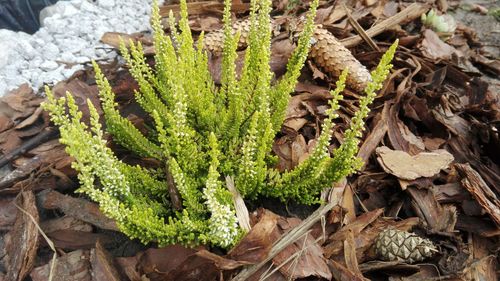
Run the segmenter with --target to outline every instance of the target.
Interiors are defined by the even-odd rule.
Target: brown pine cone
[[[395,229],[386,229],[379,234],[375,241],[375,250],[376,252],[382,260],[391,261],[399,261],[408,263],[412,263],[424,260],[424,259],[432,256],[437,250],[431,241],[420,237],[415,234]]]
[[[360,63],[351,53],[348,49],[343,46],[330,32],[325,29],[322,29],[319,25],[316,29],[313,36],[316,42],[312,45],[309,55],[314,61],[318,65],[329,74],[335,77],[339,77],[343,69],[348,68],[349,72],[346,83],[348,87],[361,93],[365,88],[368,82],[371,81],[371,76],[367,68]]]
[[[346,82],[347,86],[359,92],[363,91],[369,81],[371,81],[371,76],[368,70],[352,55],[350,51],[343,46],[329,31],[318,26],[313,34],[315,43],[311,47],[309,55],[313,61],[332,76],[338,78],[345,67],[349,67],[349,74]],[[204,40],[204,47],[210,52],[218,54],[222,53],[224,37],[224,31],[222,29],[206,34]],[[233,24],[233,35],[239,30],[240,34],[238,48],[242,48],[246,47],[250,29],[250,22],[248,19],[243,21],[238,21]]]
[[[209,33],[205,35],[204,40],[204,45],[207,51],[217,54],[221,54],[223,46],[224,40],[224,29],[220,29]],[[243,21],[237,21],[233,23],[233,30],[232,35],[236,34],[236,32],[240,31],[240,36],[238,44],[238,48],[246,48],[250,29],[250,20],[245,20]]]

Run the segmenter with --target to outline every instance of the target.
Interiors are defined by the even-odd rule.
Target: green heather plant
[[[235,244],[243,234],[237,220],[231,194],[223,183],[224,176],[234,177],[236,187],[243,197],[250,200],[262,195],[307,204],[318,203],[321,190],[355,171],[362,164],[356,155],[369,105],[389,72],[396,45],[395,43],[382,58],[360,102],[360,109],[352,120],[351,127],[345,133],[344,143],[330,156],[328,149],[331,138],[331,131],[348,70],[344,71],[332,93],[332,97],[317,145],[309,158],[292,170],[281,173],[273,168],[277,158],[271,154],[271,147],[275,136],[281,127],[289,99],[308,54],[318,0],[313,1],[297,46],[288,63],[286,74],[275,82],[269,66],[271,31],[270,20],[271,0],[252,1],[250,14],[251,28],[242,72],[238,76],[235,69],[236,49],[239,35],[231,32],[230,0],[226,0],[224,16],[225,39],[224,44],[221,85],[215,86],[207,65],[208,57],[202,46],[203,34],[195,45],[188,23],[186,1],[181,1],[181,16],[177,28],[171,19],[171,35],[164,34],[160,22],[159,8],[154,4],[152,16],[156,53],[154,70],[146,64],[141,43],[131,44],[129,50],[122,45],[121,51],[139,85],[136,97],[138,103],[154,120],[150,134],[144,135],[127,119],[120,115],[111,87],[98,66],[94,64],[106,126],[114,141],[141,157],[157,159],[162,166],[156,170],[130,165],[119,160],[107,145],[97,112],[93,104],[88,101],[91,116],[89,126],[81,121],[82,115],[70,94],[57,100],[47,87],[47,100],[43,105],[50,113],[53,122],[60,127],[61,143],[66,144],[66,150],[75,160],[72,166],[77,170],[81,186],[78,190],[100,204],[100,208],[106,215],[115,220],[124,233],[145,243],[155,241],[162,245],[179,243],[190,246],[206,244],[228,248]],[[182,202],[181,208],[171,203],[171,190],[177,190]]]

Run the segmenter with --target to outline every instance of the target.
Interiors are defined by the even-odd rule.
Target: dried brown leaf
[[[306,234],[306,236],[298,240],[294,243],[290,245],[281,252],[276,255],[273,259],[273,264],[277,266],[283,266],[278,269],[288,280],[294,280],[313,276],[323,278],[328,280],[331,279],[331,273],[323,257],[323,250],[317,243],[314,238],[310,234]],[[286,219],[281,217],[278,221],[279,229],[279,237],[301,223],[301,220],[294,218],[288,218]],[[295,254],[299,254],[291,260],[290,259]]]
[[[0,115],[8,118],[15,123],[19,123],[23,119],[33,114],[42,100],[43,100],[40,96],[36,96],[33,91],[31,87],[27,84],[23,84],[18,88],[9,92],[4,96],[0,98]]]
[[[277,224],[278,216],[269,211],[263,211],[258,222],[254,225],[249,233],[228,253],[228,257],[234,260],[253,263],[257,263],[266,257],[274,241],[278,238],[274,235]]]
[[[39,106],[43,98],[34,94],[32,89],[27,84],[23,84],[17,89],[12,91],[0,98],[0,151],[9,152],[17,148],[21,145],[23,138],[39,133],[44,126],[40,124],[31,127],[27,126],[39,118],[42,112]],[[17,125],[19,129],[27,127],[25,130],[17,130],[13,127]]]
[[[340,262],[344,262],[344,242],[351,231],[354,236],[357,261],[360,263],[366,260],[376,258],[375,252],[370,249],[375,239],[382,230],[390,227],[405,231],[409,230],[419,222],[419,218],[411,218],[401,221],[396,222],[392,220],[383,219],[379,217],[381,214],[381,209],[360,215],[355,221],[345,226],[335,233],[330,236],[328,244],[324,248],[325,252],[325,256]]]
[[[281,171],[287,170],[291,170],[308,157],[309,153],[309,147],[305,140],[304,136],[293,131],[292,135],[287,135],[281,138],[274,142],[273,147],[273,152],[277,155],[279,160],[277,168]]]
[[[356,219],[356,213],[354,199],[354,193],[352,189],[351,185],[347,184],[345,188],[342,196],[341,207],[346,211],[343,222],[344,224],[348,224]]]
[[[328,258],[334,255],[338,255],[343,251],[344,247],[343,243],[351,231],[356,235],[357,235],[370,224],[374,221],[383,213],[383,209],[378,209],[373,211],[363,214],[356,218],[356,220],[345,226],[338,231],[334,233],[330,236],[328,240],[328,244],[324,247],[325,255]]]
[[[364,278],[359,268],[357,259],[356,254],[356,248],[354,236],[352,230],[348,232],[347,238],[344,242],[344,256],[345,264],[348,270],[349,270],[355,275],[359,278],[364,279]]]
[[[424,38],[421,43],[420,49],[421,49],[423,55],[430,59],[435,60],[440,60],[438,59],[446,60],[450,60],[452,55],[452,54],[456,52],[455,48],[443,42],[435,32],[427,28],[424,32]]]
[[[367,279],[363,277],[360,277],[350,270],[341,264],[333,260],[329,260],[328,265],[333,275],[334,279],[334,280],[341,281],[365,281],[369,279]]]
[[[358,156],[363,160],[365,166],[368,162],[369,158],[378,145],[382,140],[386,134],[388,129],[387,121],[386,117],[390,106],[387,101],[384,105],[383,111],[374,119],[378,121],[376,121],[375,126],[369,133],[365,139],[358,152]]]

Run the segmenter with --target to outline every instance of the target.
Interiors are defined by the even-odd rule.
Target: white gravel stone
[[[60,57],[60,61],[68,63],[74,62],[75,58],[74,54],[70,52],[62,52],[64,53],[60,54],[59,59]]]
[[[66,5],[66,6],[63,13],[62,12],[63,17],[69,17],[75,15],[79,13],[79,11],[74,5],[68,4],[70,5]],[[64,3],[62,0],[61,2],[57,2],[60,3]]]
[[[9,60],[10,54],[9,48],[5,48],[1,53],[0,51],[0,69],[2,69],[7,65]]]
[[[47,60],[52,60],[56,58],[60,52],[58,46],[51,42],[48,42],[44,47],[42,50],[42,56]]]
[[[58,63],[57,63],[54,61],[45,61],[40,65],[40,69],[44,70],[45,71],[53,70],[58,68]]]
[[[37,57],[32,60],[29,61],[29,69],[33,70],[34,71],[38,71],[40,70],[39,67],[43,62],[43,59],[41,57]]]
[[[8,90],[6,81],[2,78],[0,76],[0,93],[6,93]]]
[[[80,64],[88,62],[91,60],[87,57],[83,56],[77,56],[79,57],[75,57],[75,61],[73,61]]]
[[[97,2],[100,7],[109,8],[107,9],[114,7],[115,5],[115,1],[113,0],[98,0]]]
[[[20,47],[18,50],[20,54],[24,59],[29,60],[34,58],[35,56],[40,55],[38,51],[27,41],[20,41],[19,43]]]
[[[69,1],[59,1],[54,5],[43,10],[40,15],[42,26],[33,36],[22,32],[14,32],[7,30],[0,30],[0,96],[23,83],[27,82],[37,91],[43,84],[57,82],[70,77],[74,72],[84,68],[80,63],[86,63],[93,59],[116,59],[117,53],[98,41],[103,34],[110,31],[131,33],[150,30],[149,21],[152,0],[127,0],[123,1],[111,0],[71,0]],[[77,63],[69,68],[66,64]]]
[[[64,68],[62,71],[62,73],[65,78],[66,79],[70,77],[77,71],[83,69],[83,66],[81,65],[74,65],[73,67],[69,68]]]
[[[87,12],[98,13],[99,11],[99,9],[93,4],[87,1],[83,1],[80,6],[80,9],[83,11]]]

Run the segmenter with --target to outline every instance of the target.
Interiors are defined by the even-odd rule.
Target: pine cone
[[[436,252],[436,248],[430,240],[422,238],[413,233],[402,231],[395,229],[388,229],[381,232],[376,239],[375,244],[375,249],[380,258],[387,261],[398,261],[410,263],[421,261],[432,256]]]
[[[359,92],[363,91],[370,80],[371,82],[371,76],[368,70],[352,55],[350,51],[343,46],[329,31],[318,26],[313,35],[315,42],[311,47],[309,55],[313,60],[317,64],[329,74],[334,77],[339,77],[343,69],[349,67],[349,72],[346,83],[348,87]],[[204,40],[204,47],[210,52],[218,54],[222,53],[224,37],[224,31],[222,29],[206,34]],[[240,38],[238,44],[238,48],[246,48],[250,29],[250,22],[248,19],[243,21],[238,21],[233,24],[233,34],[240,31]]]
[[[325,29],[322,29],[319,25],[316,29],[313,36],[316,41],[311,47],[309,55],[314,61],[314,62],[331,75],[338,78],[344,68],[348,67],[349,71],[346,83],[349,87],[361,93],[365,88],[368,82],[371,81],[371,76],[367,68],[360,63],[351,53],[348,49],[343,46],[330,32]]]
[[[217,54],[221,54],[223,46],[224,40],[224,29],[220,29],[209,33],[205,35],[204,40],[204,45],[207,51]],[[232,34],[234,35],[238,31],[240,32],[240,36],[238,44],[238,48],[246,48],[250,29],[250,20],[245,20],[243,21],[237,21],[233,23],[233,30]]]

